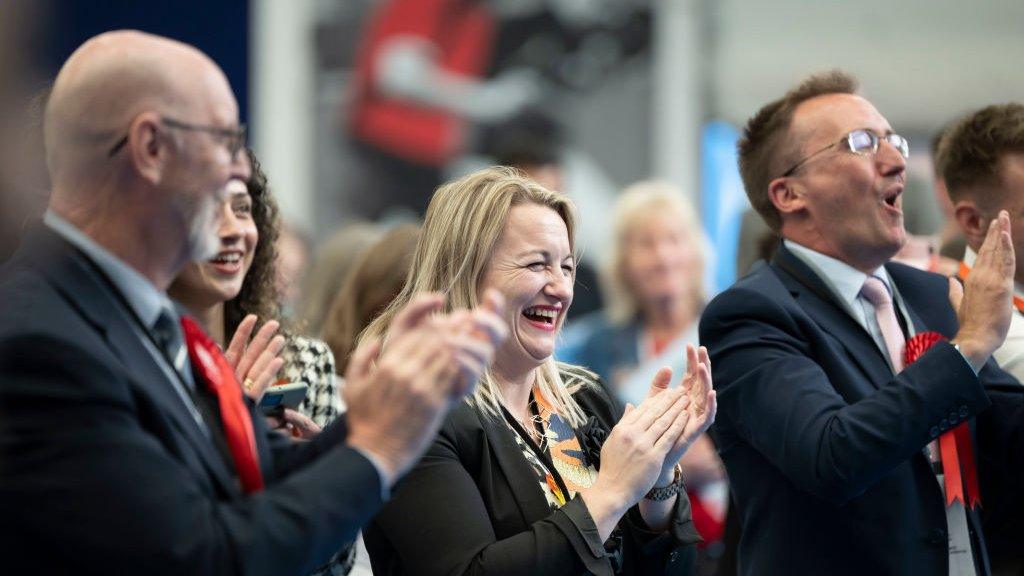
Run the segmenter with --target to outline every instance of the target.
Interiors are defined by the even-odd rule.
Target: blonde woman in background
[[[636,402],[643,398],[650,379],[661,366],[668,365],[679,370],[685,361],[685,343],[697,341],[697,322],[705,303],[704,276],[706,241],[692,205],[673,184],[646,180],[625,189],[613,208],[613,240],[610,251],[601,266],[601,278],[606,304],[602,311],[580,319],[570,326],[566,336],[570,344],[560,350],[557,358],[593,369],[625,401]]]
[[[440,187],[430,203],[407,284],[388,309],[366,329],[365,338],[385,337],[394,313],[420,292],[447,292],[449,309],[473,308],[490,289],[503,295],[509,336],[482,377],[471,399],[453,410],[425,458],[403,481],[386,507],[364,530],[375,574],[484,574],[521,575],[624,574],[690,574],[697,539],[676,461],[713,421],[716,408],[706,351],[689,348],[690,362],[681,387],[669,388],[671,370],[661,370],[650,385],[647,400],[625,411],[590,372],[552,359],[558,334],[573,295],[576,223],[572,201],[505,167],[479,171]]]

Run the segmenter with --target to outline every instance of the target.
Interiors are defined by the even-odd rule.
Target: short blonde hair
[[[602,283],[607,301],[606,306],[607,315],[614,324],[625,324],[633,320],[639,312],[639,303],[627,276],[626,251],[630,236],[635,230],[647,224],[653,214],[671,214],[677,218],[682,230],[689,236],[690,243],[696,245],[698,264],[693,272],[692,293],[694,297],[693,305],[698,308],[703,304],[705,297],[703,282],[707,243],[694,209],[678,187],[666,182],[656,181],[641,181],[626,188],[618,199],[613,210],[613,240],[609,254],[601,270]]]
[[[534,204],[550,208],[562,218],[567,229],[570,248],[575,255],[576,216],[574,204],[563,194],[548,190],[513,168],[493,167],[474,172],[438,188],[429,205],[413,259],[413,264],[402,290],[388,307],[363,333],[361,340],[385,337],[389,326],[396,314],[418,293],[441,292],[447,296],[445,311],[474,308],[479,304],[478,290],[496,244],[504,229],[511,209],[516,205]],[[553,407],[574,426],[581,425],[586,419],[571,394],[588,380],[583,373],[571,382],[563,381],[558,364],[551,357],[538,368],[536,384]],[[478,409],[500,418],[503,401],[499,387],[489,369],[482,376],[469,402]],[[573,375],[578,370],[570,369],[566,372]]]

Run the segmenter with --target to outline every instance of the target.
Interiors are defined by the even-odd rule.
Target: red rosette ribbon
[[[943,467],[946,501],[948,507],[956,500],[966,504],[964,496],[962,471],[966,471],[966,482],[970,508],[980,506],[980,492],[972,440],[967,423],[963,422],[949,431],[942,433],[939,438],[940,455]],[[947,340],[944,336],[936,332],[922,332],[907,341],[904,354],[905,365],[908,366],[918,359],[935,344]]]

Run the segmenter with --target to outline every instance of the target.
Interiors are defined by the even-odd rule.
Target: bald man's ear
[[[964,199],[955,203],[953,209],[954,217],[966,239],[969,246],[976,250],[979,249],[986,236],[989,223],[991,219],[984,214],[982,210],[978,208],[974,201],[968,199]]]
[[[145,113],[138,116],[130,125],[128,137],[127,152],[134,168],[141,178],[154,185],[158,185],[163,177],[169,151],[169,142],[165,137],[165,132],[158,115],[150,113]]]
[[[806,205],[803,191],[795,183],[792,179],[785,177],[780,177],[771,181],[768,186],[768,196],[772,203],[780,214],[791,214],[804,209]]]

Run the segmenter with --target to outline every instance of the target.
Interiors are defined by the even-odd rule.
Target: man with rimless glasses
[[[751,205],[783,239],[773,260],[760,265],[709,304],[700,323],[700,341],[709,348],[719,389],[718,444],[732,484],[742,528],[740,574],[915,574],[973,576],[991,573],[983,529],[977,512],[981,497],[1007,503],[997,486],[1021,485],[1024,389],[989,358],[1007,333],[1015,263],[1008,216],[1004,211],[992,220],[966,285],[888,261],[906,242],[901,199],[909,145],[870,102],[857,94],[857,80],[839,71],[811,77],[751,117],[739,146],[740,169]]]

